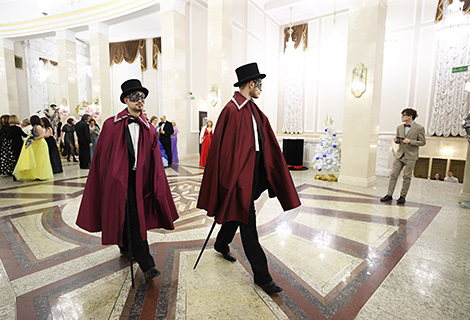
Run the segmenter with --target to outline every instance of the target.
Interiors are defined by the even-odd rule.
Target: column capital
[[[4,49],[14,50],[14,42],[15,41],[4,38],[0,38],[0,48],[6,48]]]
[[[68,29],[61,29],[56,31],[56,40],[67,40],[75,42],[75,32],[72,31]]]
[[[96,24],[91,24],[88,26],[90,33],[94,34],[98,33],[103,35],[105,36],[109,36],[109,26],[103,23],[94,23]]]
[[[166,12],[176,11],[183,15],[185,15],[185,8],[186,2],[189,0],[163,0],[160,5],[161,5],[161,14],[168,13]]]

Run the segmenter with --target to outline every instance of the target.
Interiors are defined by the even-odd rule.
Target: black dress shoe
[[[393,200],[392,196],[388,195],[386,195],[379,200],[382,202],[389,202]]]
[[[401,196],[397,199],[397,204],[404,204],[406,201],[405,197]]]
[[[281,292],[284,290],[273,281],[272,281],[268,283],[263,285],[259,284],[256,285],[260,286],[267,294],[271,294]]]
[[[232,262],[236,261],[236,259],[234,255],[230,252],[222,252],[215,250],[220,253],[221,253],[223,257],[227,260]]]
[[[233,262],[237,261],[236,260],[235,256],[230,252],[224,252],[226,253],[222,253],[223,257],[227,260]]]
[[[152,279],[160,275],[162,273],[155,268],[153,267],[148,270],[144,272],[144,275],[145,279],[147,282]]]

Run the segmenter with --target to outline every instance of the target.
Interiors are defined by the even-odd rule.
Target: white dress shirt
[[[138,148],[140,129],[140,125],[136,123],[129,123],[128,126],[131,139],[132,142],[135,155],[135,161],[133,166],[133,170],[136,170],[137,161],[138,157]]]

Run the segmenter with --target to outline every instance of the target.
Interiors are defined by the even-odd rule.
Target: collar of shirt
[[[246,105],[250,101],[254,103],[252,100],[248,100],[239,92],[237,90],[232,98],[232,100],[238,108],[239,110]],[[252,113],[253,128],[254,132],[255,146],[255,150],[258,151],[260,150],[259,145],[258,134],[258,130],[256,120],[253,114]]]
[[[243,107],[249,102],[253,100],[246,99],[240,92],[236,91],[235,91],[234,95],[232,98],[232,100],[238,108],[239,110]]]
[[[114,121],[115,123],[119,121],[121,121],[131,116],[127,109],[123,109],[123,110],[114,116]],[[150,125],[141,114],[139,117],[135,118],[141,124],[143,124],[143,126],[141,127],[145,128],[150,129]]]

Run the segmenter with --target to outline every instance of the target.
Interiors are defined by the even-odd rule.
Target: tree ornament
[[[326,127],[316,148],[313,160],[313,168],[319,172],[324,172],[324,174],[317,174],[314,178],[326,181],[337,181],[337,176],[331,172],[339,172],[341,155],[341,146],[336,132],[333,126],[333,119],[327,115],[325,122]]]

